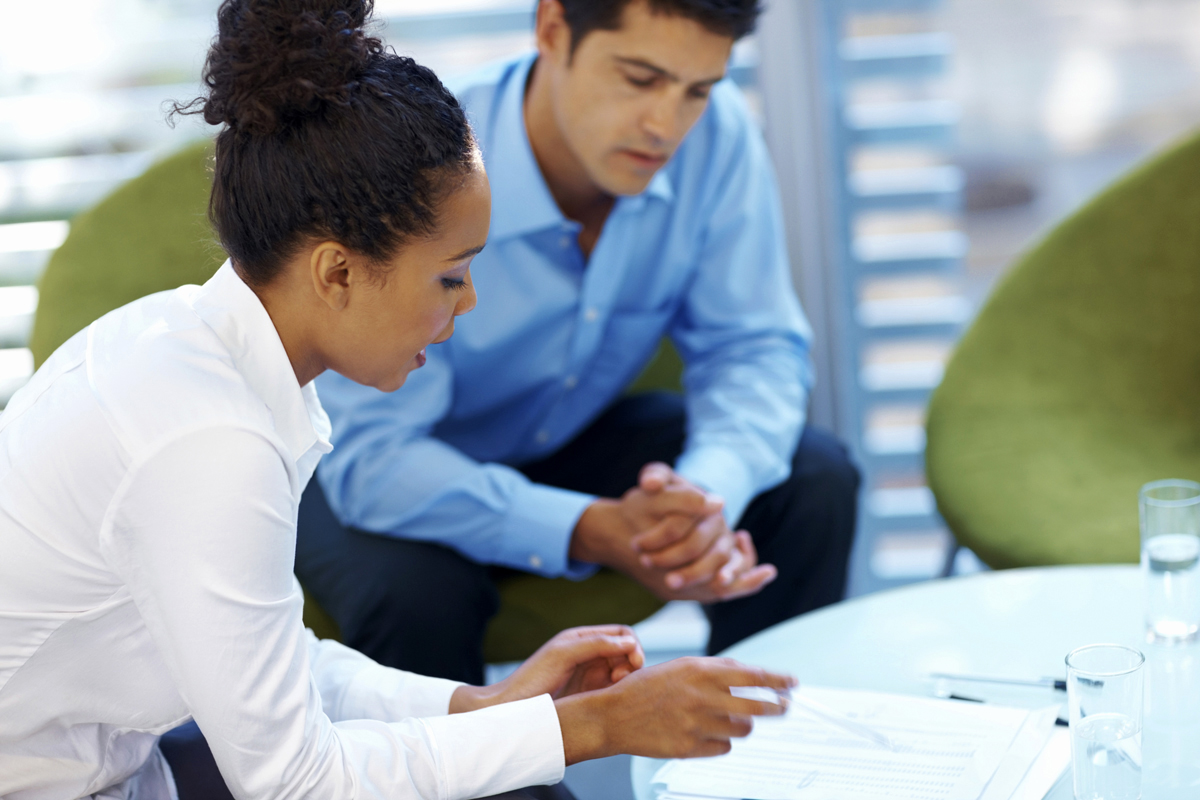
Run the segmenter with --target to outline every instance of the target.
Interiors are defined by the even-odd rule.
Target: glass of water
[[[1118,645],[1100,644],[1077,648],[1066,657],[1069,718],[1072,743],[1074,790],[1075,800],[1138,800],[1141,796],[1142,770],[1143,654],[1134,649]]]
[[[1139,503],[1141,538],[1141,562],[1146,584],[1146,619],[1148,639],[1153,642],[1173,643],[1193,641],[1200,630],[1200,482],[1172,479],[1148,483],[1140,490]]]

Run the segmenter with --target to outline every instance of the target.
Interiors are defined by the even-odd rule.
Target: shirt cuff
[[[714,494],[721,496],[725,502],[723,514],[730,528],[735,528],[751,501],[758,492],[750,470],[736,451],[721,446],[707,445],[686,451],[677,460],[675,470],[684,478]]]
[[[362,718],[396,721],[412,717],[434,717],[448,714],[452,695],[464,683],[407,672],[374,663],[365,667],[356,674],[347,688],[344,708],[360,710]]]
[[[504,522],[500,553],[496,563],[547,577],[565,576],[576,579],[585,577],[595,571],[596,566],[571,561],[568,556],[571,539],[576,525],[584,510],[595,500],[594,496],[528,482],[522,484],[512,495],[509,510]]]
[[[529,786],[554,784],[562,780],[565,769],[565,756],[561,730],[554,703],[549,694],[502,704],[471,712],[421,720],[430,734],[442,771],[442,785],[447,788],[447,800],[489,796]]]

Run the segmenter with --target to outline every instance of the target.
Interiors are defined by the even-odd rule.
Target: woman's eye
[[[645,78],[637,78],[630,76],[626,76],[627,81],[634,86],[641,88],[647,88],[653,85],[655,81],[655,77]]]
[[[467,286],[465,279],[461,279],[443,278],[442,281],[443,286],[448,290],[461,290]]]

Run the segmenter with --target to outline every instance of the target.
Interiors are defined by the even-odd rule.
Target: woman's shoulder
[[[89,330],[85,356],[89,385],[114,430],[130,454],[155,448],[166,440],[209,427],[235,426],[270,431],[272,426],[270,414],[236,364],[224,341],[197,313],[192,303],[202,287],[189,286],[144,297],[97,320]]]

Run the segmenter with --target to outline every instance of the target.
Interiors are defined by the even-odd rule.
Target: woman
[[[694,658],[642,671],[640,646],[625,627],[582,629],[559,635],[501,685],[473,687],[387,669],[336,643],[317,641],[301,623],[302,595],[292,575],[296,507],[331,432],[310,381],[327,368],[384,391],[394,391],[476,302],[468,267],[486,241],[491,206],[487,179],[462,110],[430,71],[388,52],[364,31],[370,2],[347,0],[225,0],[218,13],[219,33],[205,65],[209,96],[198,103],[208,123],[220,124],[210,216],[231,259],[207,283],[143,298],[100,319],[59,348],[0,416],[0,796],[12,799],[81,797],[166,798],[185,793],[157,745],[160,735],[194,718],[233,794],[240,798],[469,798],[560,780],[565,763],[622,752],[661,756],[710,755],[728,750],[730,737],[748,733],[750,716],[783,708],[732,696],[733,684],[787,688],[789,679],[720,660]]]

